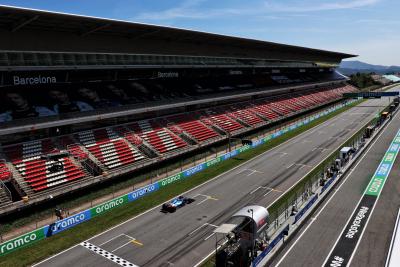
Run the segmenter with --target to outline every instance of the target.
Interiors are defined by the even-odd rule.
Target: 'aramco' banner
[[[218,164],[223,161],[235,156],[243,152],[258,146],[312,121],[321,116],[326,115],[338,109],[343,107],[343,105],[339,105],[334,108],[321,112],[317,115],[292,124],[281,129],[261,139],[254,141],[252,146],[244,146],[206,162],[183,171],[177,174],[170,176],[155,183],[145,186],[127,194],[113,199],[89,209],[56,222],[52,224],[31,232],[9,241],[0,244],[0,256],[4,255],[17,249],[31,244],[37,241],[61,232],[76,226],[92,218],[126,204],[137,200],[166,186],[170,185],[193,175],[205,169]]]
[[[157,181],[156,183],[154,183],[138,189],[132,192],[127,195],[128,197],[129,202],[131,202],[143,197],[159,189],[159,185]]]
[[[84,211],[73,215],[66,218],[62,220],[57,221],[54,223],[44,227],[43,230],[45,234],[46,237],[49,237],[53,235],[73,227],[77,225],[90,219],[91,219],[91,215],[90,210],[86,210]]]
[[[400,129],[392,142],[388,150],[385,154],[379,166],[369,184],[367,188],[365,193],[366,195],[377,196],[379,195],[388,176],[400,149]]]
[[[159,187],[161,188],[173,183],[177,182],[183,179],[184,177],[182,172],[179,173],[174,175],[163,179],[159,181],[158,182]]]
[[[90,213],[91,217],[93,217],[97,216],[114,208],[125,204],[129,202],[128,197],[128,195],[123,195],[123,196],[116,198],[101,204],[95,207],[90,209]]]
[[[1,244],[0,247],[0,255],[4,255],[11,252],[28,245],[32,243],[43,239],[46,237],[44,232],[44,228],[41,228],[36,230],[6,242]]]

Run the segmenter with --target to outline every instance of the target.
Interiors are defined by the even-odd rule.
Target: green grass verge
[[[356,102],[344,108],[343,108],[298,128],[253,149],[244,152],[235,157],[218,164],[177,183],[159,190],[156,193],[148,195],[136,201],[114,209],[110,212],[99,216],[89,221],[49,238],[37,242],[28,247],[23,248],[0,258],[0,266],[27,266],[46,258],[87,239],[111,227],[145,211],[208,180],[266,151],[323,122],[351,108],[360,102]]]

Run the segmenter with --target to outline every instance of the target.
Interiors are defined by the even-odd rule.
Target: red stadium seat
[[[152,120],[142,120],[144,121],[135,122],[128,125],[128,127],[138,135],[141,139],[145,141],[161,154],[188,146],[182,139],[172,132],[165,128],[156,121]]]

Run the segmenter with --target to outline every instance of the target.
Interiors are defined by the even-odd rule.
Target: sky
[[[348,53],[359,55],[356,59],[372,64],[391,65],[400,65],[400,0],[245,0],[103,0],[15,0],[6,1],[0,0],[0,4],[101,17],[168,26],[250,38]]]

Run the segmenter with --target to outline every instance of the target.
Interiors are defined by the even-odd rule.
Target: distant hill
[[[359,72],[363,73],[367,73],[374,72],[378,74],[387,74],[396,73],[400,72],[400,66],[394,66],[374,65],[370,64],[359,61],[342,61],[342,62],[338,70],[342,73],[346,75],[350,75]]]

